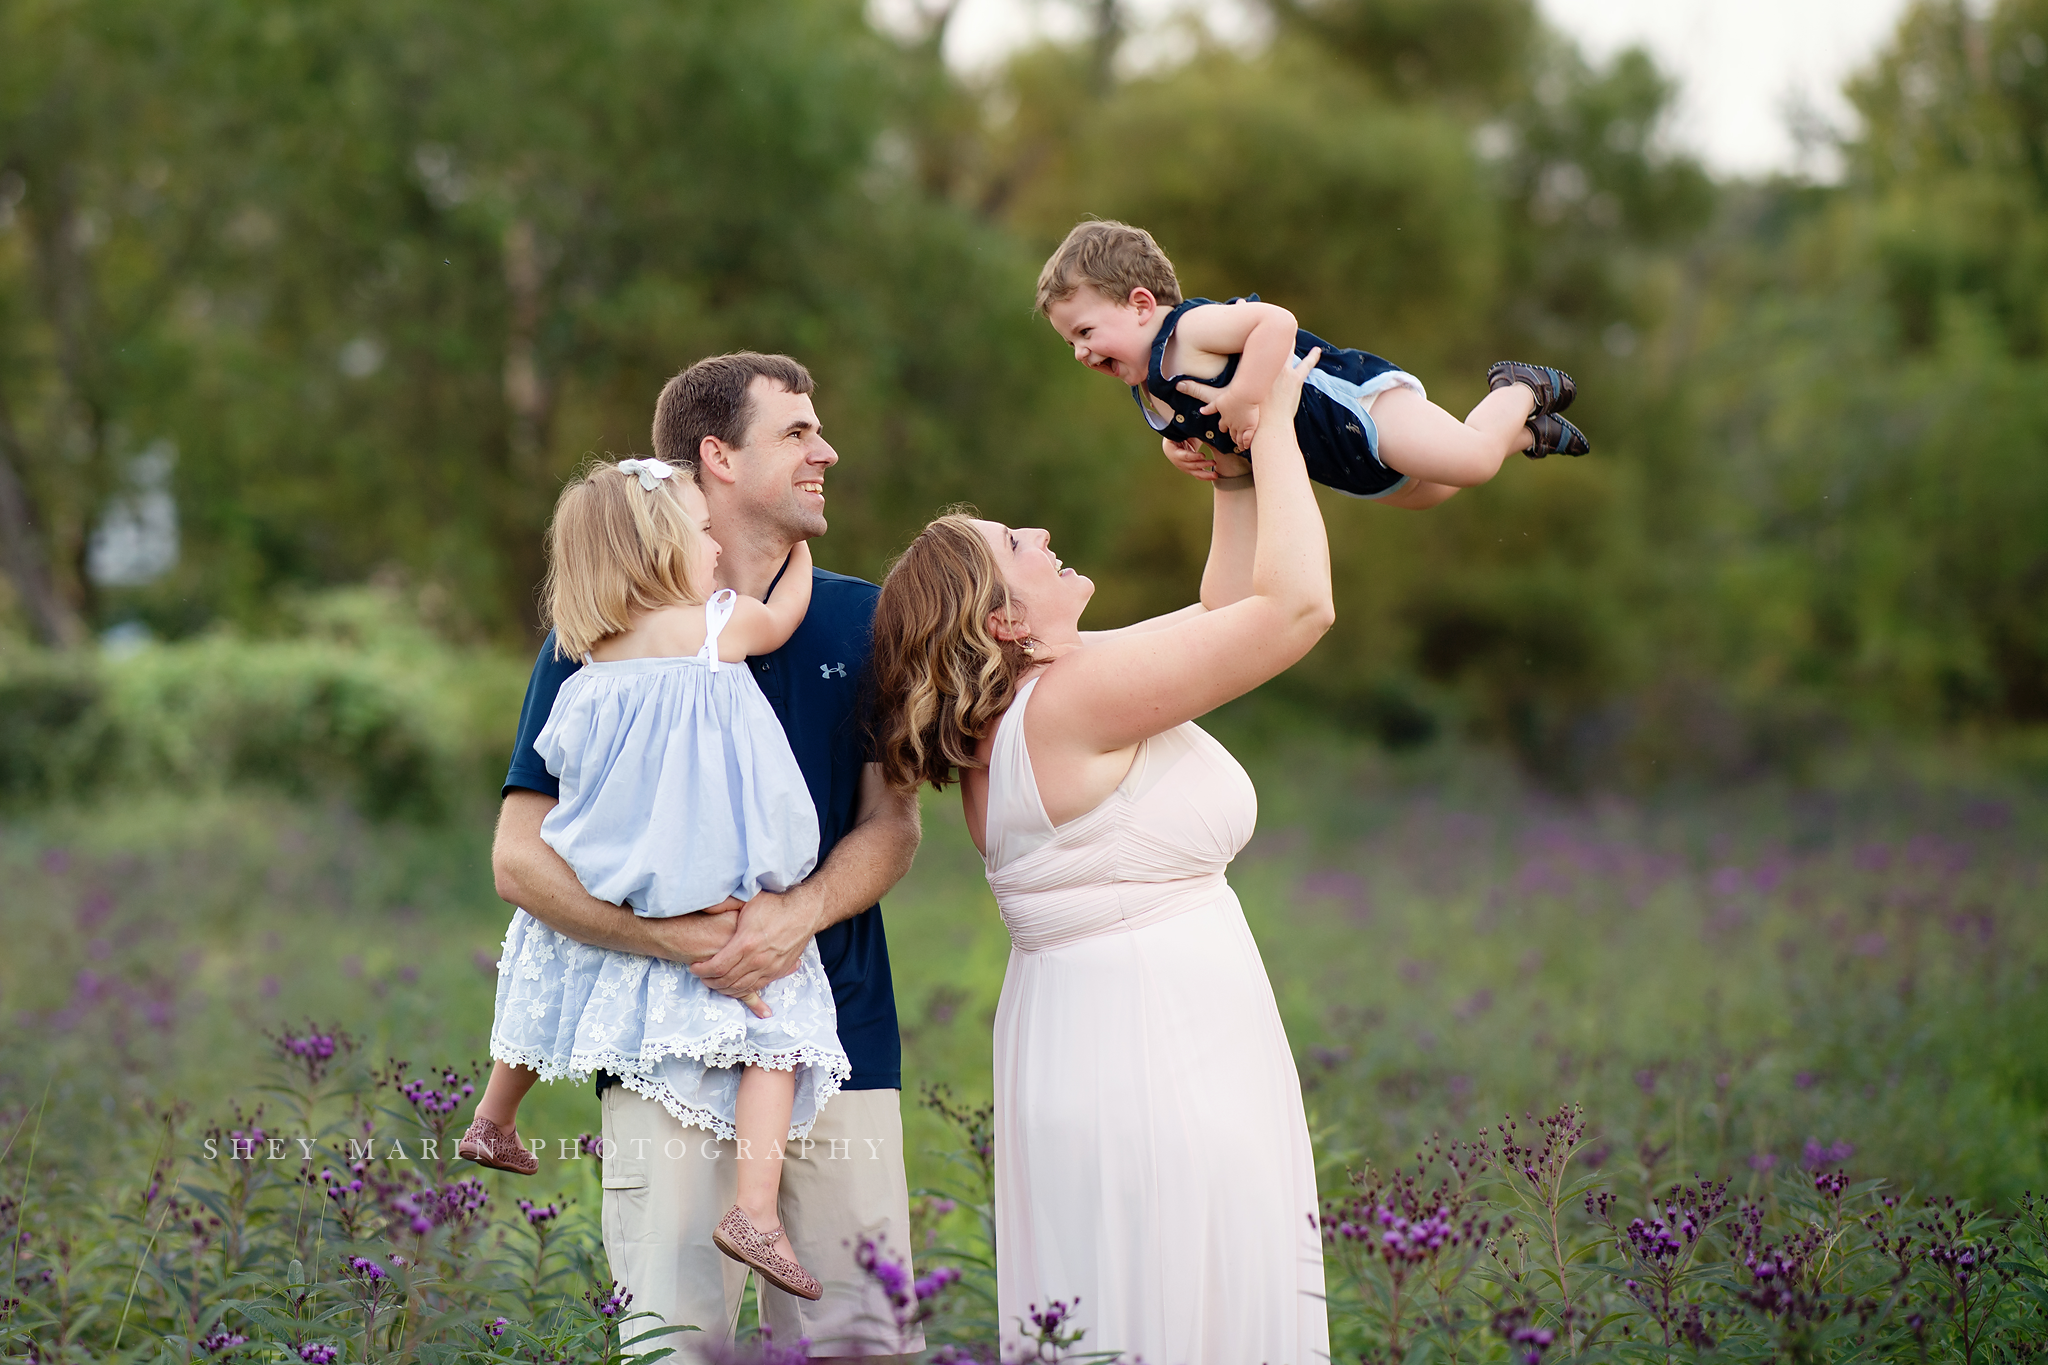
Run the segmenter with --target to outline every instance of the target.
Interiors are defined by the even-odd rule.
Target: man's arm
[[[737,929],[721,950],[691,966],[693,971],[719,992],[740,998],[794,971],[806,945],[817,932],[850,918],[872,906],[907,873],[922,835],[916,793],[897,793],[883,780],[879,764],[869,763],[863,769],[856,821],[811,876],[787,893],[763,893],[740,910]]]
[[[695,913],[667,918],[643,918],[622,907],[590,896],[565,860],[541,838],[542,821],[558,801],[539,792],[515,788],[504,795],[491,854],[497,894],[563,935],[590,946],[693,963],[716,954],[733,937],[737,915]]]

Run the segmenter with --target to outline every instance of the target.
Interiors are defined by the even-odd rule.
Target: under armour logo
[[[820,665],[822,679],[830,679],[836,676],[841,677],[847,676],[846,666],[842,663],[828,665],[824,664]]]

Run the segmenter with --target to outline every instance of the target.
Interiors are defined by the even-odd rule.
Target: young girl
[[[760,893],[793,888],[816,864],[819,830],[808,789],[776,717],[741,660],[780,648],[805,617],[812,589],[810,552],[799,543],[769,603],[711,588],[719,554],[702,493],[690,477],[655,459],[596,465],[561,494],[549,534],[549,576],[543,595],[560,654],[586,663],[564,683],[534,747],[562,788],[541,832],[592,895],[650,917],[734,910]],[[777,1215],[781,1141],[803,1137],[852,1069],[837,1037],[835,1003],[814,942],[797,970],[743,1002],[715,993],[682,964],[585,946],[516,911],[504,942],[491,1043],[494,1071],[459,1151],[467,1160],[526,1175],[538,1167],[515,1133],[515,1109],[535,1082],[610,1070],[629,1088],[658,1101],[681,1122],[736,1140],[738,1199],[713,1232],[718,1247],[787,1292],[816,1300],[822,1289],[795,1260]]]

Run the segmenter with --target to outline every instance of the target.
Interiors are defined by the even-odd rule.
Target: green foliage
[[[395,593],[355,589],[302,602],[302,635],[253,641],[222,633],[95,659],[28,652],[0,656],[0,797],[15,806],[160,788],[192,793],[253,786],[293,796],[339,799],[372,816],[433,820],[482,805],[495,789],[523,687],[520,663],[495,654],[452,649],[415,625],[408,627]]]
[[[672,1333],[631,1312],[630,1299],[604,1278],[592,1218],[573,1206],[597,1202],[596,1179],[573,1166],[556,1173],[581,1199],[512,1200],[486,1186],[453,1151],[476,1088],[474,1073],[442,1068],[419,1074],[402,1061],[374,1070],[363,1065],[349,1034],[311,1027],[274,1034],[261,1104],[201,1129],[182,1106],[156,1112],[119,1155],[133,1166],[84,1190],[63,1180],[64,1158],[41,1150],[46,1106],[12,1115],[7,1153],[21,1193],[0,1200],[14,1288],[0,1317],[8,1354],[46,1361],[231,1357],[302,1361],[490,1361],[532,1358],[613,1363],[672,1344]]]
[[[1262,834],[1232,871],[1294,1043],[1327,1201],[1333,1326],[1342,1358],[1563,1360],[2024,1359],[2043,1336],[2043,1228],[2023,1194],[2048,1175],[2047,1081],[2040,795],[1964,765],[1847,776],[1803,789],[1563,806],[1479,759],[1466,766],[1235,736],[1263,780]],[[598,1118],[587,1086],[539,1086],[522,1110],[522,1132],[548,1140],[539,1177],[515,1180],[446,1161],[489,1021],[492,947],[508,915],[489,887],[486,825],[468,814],[430,830],[263,794],[120,799],[0,825],[0,1002],[0,1218],[29,1233],[2,1331],[34,1335],[42,1360],[173,1359],[214,1333],[246,1336],[244,1360],[301,1344],[343,1343],[347,1359],[617,1359],[619,1330],[596,1246],[597,1166],[576,1144]],[[931,802],[919,864],[886,903],[905,1048],[906,1107],[914,1241],[881,1253],[963,1273],[923,1302],[930,1342],[984,1347],[993,1335],[987,1032],[1009,947],[954,801]],[[1427,1229],[1445,1206],[1454,1240],[1390,1262],[1378,1209]],[[264,1054],[263,1036],[336,1037],[336,1055],[316,1077],[319,1050]],[[1791,1301],[1772,1298],[1751,1259],[1795,1261]],[[287,1138],[279,1159],[233,1160],[234,1136]],[[345,1019],[355,1043],[297,1023],[308,1016]],[[367,1121],[379,1139],[372,1158],[350,1155]],[[429,1069],[368,1062],[389,1056],[449,1060]],[[343,1268],[356,1256],[377,1260],[385,1282]],[[1988,1268],[1959,1283],[1956,1250]],[[516,1196],[558,1216],[530,1222]],[[1678,1248],[1647,1238],[1661,1218]]]
[[[1121,392],[1069,362],[1027,303],[1043,254],[1084,213],[1124,216],[1156,231],[1194,293],[1261,292],[1327,337],[1399,360],[1453,411],[1478,399],[1487,362],[1520,354],[1571,368],[1593,457],[1524,465],[1420,518],[1330,500],[1341,625],[1282,689],[1316,711],[1388,736],[1469,736],[1505,745],[1555,786],[1745,775],[1860,733],[2001,730],[2048,720],[2048,406],[2048,16],[2039,0],[1918,4],[1850,91],[1863,123],[1841,146],[1842,183],[1716,184],[1669,140],[1670,81],[1639,51],[1590,64],[1523,0],[1273,0],[1274,40],[1260,49],[1140,53],[1119,4],[1104,0],[1088,41],[1025,51],[984,80],[943,67],[944,17],[907,38],[876,32],[855,0],[743,3],[242,5],[24,0],[0,16],[0,479],[14,620],[49,643],[133,619],[168,637],[281,628],[296,592],[398,575],[440,598],[436,622],[459,638],[528,643],[543,524],[559,480],[591,453],[641,450],[657,385],[696,355],[739,346],[791,350],[813,367],[837,466],[825,563],[871,576],[937,507],[965,498],[1010,523],[1047,525],[1101,584],[1103,625],[1184,604],[1197,577],[1207,500],[1159,460]],[[151,582],[94,581],[91,547],[170,458],[182,554]],[[58,714],[94,688],[91,666],[54,664],[20,683]],[[42,790],[71,759],[51,757],[3,780]]]

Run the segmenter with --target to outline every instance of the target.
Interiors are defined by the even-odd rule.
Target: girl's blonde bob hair
[[[616,462],[589,465],[560,495],[547,533],[547,573],[541,591],[543,623],[555,631],[555,657],[582,660],[601,640],[628,629],[636,613],[667,606],[702,604],[711,585],[694,583],[690,571],[701,555],[701,532],[681,500],[691,475],[679,469],[646,491],[638,474],[622,470]]]
[[[1006,615],[1012,602],[996,558],[974,523],[972,508],[954,507],[928,525],[896,561],[883,581],[875,609],[869,671],[873,705],[871,719],[877,759],[890,786],[900,791],[914,790],[925,782],[943,790],[964,769],[981,767],[975,748],[1007,709],[1034,661],[1019,642],[999,640],[988,625],[992,615]]]

